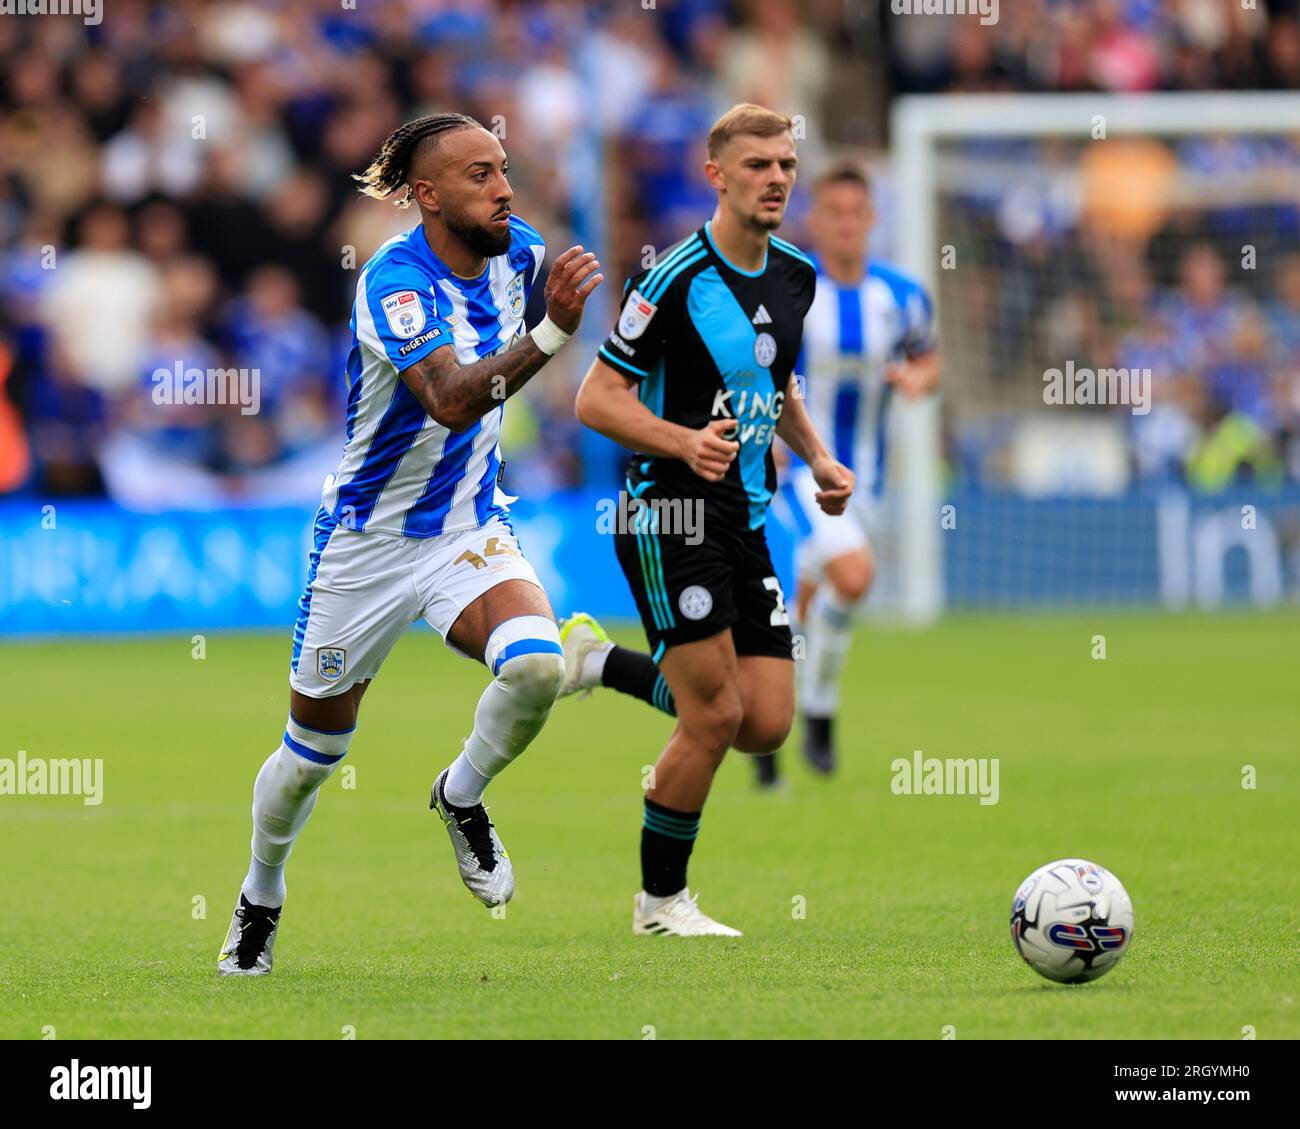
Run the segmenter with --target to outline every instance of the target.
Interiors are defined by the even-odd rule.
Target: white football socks
[[[607,660],[615,645],[611,642],[592,646],[587,651],[583,658],[579,679],[580,686],[584,689],[599,688],[603,683],[603,673]]]
[[[282,742],[264,763],[257,776],[254,787],[252,853],[250,868],[242,886],[242,892],[252,904],[275,908],[283,904],[285,897],[284,867],[294,843],[314,808],[320,785],[330,776],[345,754],[354,730],[336,733],[324,733],[299,724],[290,716]]]
[[[642,891],[642,908],[644,912],[651,913],[660,909],[680,896],[684,890],[667,896],[658,896]]]
[[[480,801],[491,778],[479,772],[463,749],[462,752],[450,766],[443,790],[448,802],[457,807],[472,807]]]
[[[851,640],[854,614],[859,603],[844,600],[828,585],[822,585],[814,595],[808,609],[808,621],[804,628],[807,651],[799,673],[799,704],[806,717],[828,718],[834,716],[838,706],[840,678]]]
[[[547,617],[528,615],[505,620],[490,634],[483,661],[495,676],[484,691],[476,707],[474,729],[448,771],[443,790],[447,802],[456,807],[471,807],[481,802],[486,786],[527,747],[544,725],[566,674],[557,626]]]

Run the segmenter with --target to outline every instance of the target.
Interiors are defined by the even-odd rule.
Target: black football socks
[[[641,844],[641,858],[644,890],[651,896],[668,897],[681,891],[686,885],[687,864],[699,829],[701,812],[680,812],[656,803],[647,797],[644,802],[644,811]]]
[[[675,705],[666,682],[655,663],[648,654],[614,645],[606,659],[602,674],[602,685],[642,700],[670,716],[676,716]]]

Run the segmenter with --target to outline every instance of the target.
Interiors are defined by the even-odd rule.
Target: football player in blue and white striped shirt
[[[828,774],[834,767],[833,719],[838,707],[840,675],[850,642],[853,618],[869,592],[876,568],[870,537],[877,532],[887,461],[888,408],[896,391],[914,399],[937,387],[940,371],[930,297],[917,281],[881,263],[867,260],[868,237],[875,220],[869,181],[857,164],[846,160],[832,165],[815,180],[809,223],[819,276],[815,299],[806,317],[799,366],[808,412],[818,433],[826,437],[835,458],[855,472],[858,484],[843,520],[829,518],[816,503],[817,486],[808,467],[795,461],[779,493],[798,530],[796,610],[807,651],[799,672],[798,699],[804,722],[804,754],[814,768]],[[761,781],[773,783],[776,762],[768,758],[758,761]]]
[[[360,700],[394,643],[414,621],[424,618],[454,651],[485,663],[493,678],[478,703],[464,751],[434,781],[431,803],[448,829],[462,880],[489,907],[507,902],[513,893],[513,869],[481,801],[485,788],[538,734],[564,681],[565,661],[549,601],[517,542],[498,482],[502,463],[498,441],[505,401],[541,369],[578,327],[586,300],[603,279],[594,255],[574,246],[555,260],[546,284],[547,317],[525,336],[523,311],[546,252],[540,234],[512,213],[507,158],[497,138],[468,116],[444,113],[411,121],[393,133],[360,180],[366,195],[418,206],[422,223],[382,245],[358,277],[348,364],[347,440],[341,463],[325,484],[292,648],[290,714],[282,741],[260,769],[254,786],[252,860],[219,962],[222,974],[256,975],[268,972],[285,889],[284,864],[324,782],[341,761],[353,736]]]

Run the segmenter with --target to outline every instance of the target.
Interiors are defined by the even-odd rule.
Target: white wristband
[[[540,350],[548,355],[552,356],[570,339],[571,335],[558,328],[548,315],[531,331],[531,336],[534,343]]]

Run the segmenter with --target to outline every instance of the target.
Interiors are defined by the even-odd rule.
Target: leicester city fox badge
[[[342,648],[329,647],[317,649],[318,669],[319,676],[326,681],[336,681],[342,677],[346,668],[346,650]]]
[[[637,290],[633,290],[628,297],[618,323],[618,332],[624,340],[634,340],[640,337],[644,332],[657,309],[657,306],[645,300]]]
[[[689,620],[696,621],[706,618],[713,609],[713,598],[708,589],[698,585],[691,585],[683,590],[679,597],[678,606],[683,616]]]

